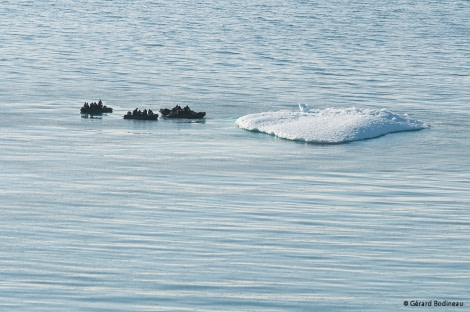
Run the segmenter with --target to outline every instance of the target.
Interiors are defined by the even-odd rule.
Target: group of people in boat
[[[91,103],[85,102],[81,109],[80,108],[81,113],[88,114],[96,114],[112,112],[114,110],[113,109],[104,105],[101,99],[97,102],[93,102]]]
[[[137,108],[132,111],[133,112],[129,111],[125,116],[124,114],[124,119],[140,119],[147,120],[158,119],[158,114],[152,113],[154,112],[150,109],[144,109],[144,111],[141,111],[141,110]]]
[[[177,105],[171,109],[160,109],[160,113],[165,117],[172,118],[184,118],[195,119],[204,117],[206,113],[204,112],[195,112],[190,109],[188,105],[183,108],[180,107],[182,106]]]
[[[204,112],[194,112],[186,105],[183,109],[180,105],[176,105],[171,109],[164,108],[159,110],[163,117],[172,118],[183,118],[192,119],[203,118],[206,113]],[[90,115],[99,115],[105,113],[112,113],[113,109],[103,104],[103,103],[100,99],[98,102],[94,102],[90,103],[86,102],[80,110],[81,114]],[[126,115],[123,115],[124,119],[156,120],[158,119],[158,113],[154,113],[151,109],[145,109],[142,111],[137,108],[132,111],[128,111]]]

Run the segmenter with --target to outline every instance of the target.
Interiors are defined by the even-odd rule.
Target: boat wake
[[[310,109],[304,104],[299,104],[300,111],[288,111],[266,112],[246,115],[241,117],[236,121],[236,125],[244,130],[254,131],[271,134],[284,139],[317,143],[342,143],[373,138],[396,132],[419,130],[430,127],[425,122],[410,118],[407,114],[397,114],[385,109],[375,109],[351,107],[352,108],[342,108]]]

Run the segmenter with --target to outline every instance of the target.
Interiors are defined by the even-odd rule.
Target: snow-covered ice
[[[410,118],[407,114],[398,114],[385,109],[357,108],[358,107],[342,108],[310,109],[304,104],[299,104],[300,111],[288,111],[266,112],[246,115],[241,117],[236,121],[236,125],[245,130],[261,132],[274,135],[281,138],[300,141],[322,143],[341,143],[372,138],[395,132],[417,130],[429,127],[425,122]]]

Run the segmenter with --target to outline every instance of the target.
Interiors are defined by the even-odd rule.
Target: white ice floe
[[[395,132],[418,130],[429,127],[425,122],[410,118],[407,114],[397,114],[384,109],[355,108],[357,107],[343,108],[309,109],[305,104],[299,104],[300,112],[296,111],[288,111],[266,112],[246,115],[241,117],[236,121],[236,125],[241,128],[251,131],[256,131],[274,135],[281,138],[300,141],[322,143],[341,143],[372,138]]]

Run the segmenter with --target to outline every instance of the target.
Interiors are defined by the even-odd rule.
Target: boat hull
[[[167,109],[160,109],[160,113],[162,114],[162,117],[176,119],[200,119],[205,117],[206,113],[204,112],[184,111],[182,110],[178,111]]]

